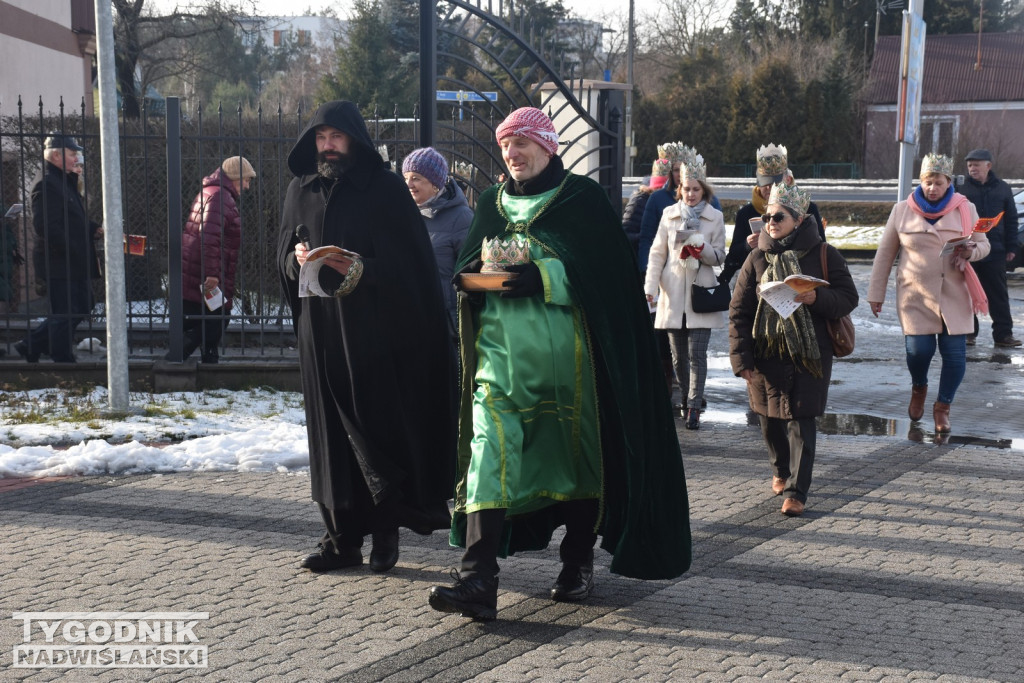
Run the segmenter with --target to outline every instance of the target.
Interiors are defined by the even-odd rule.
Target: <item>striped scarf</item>
[[[823,377],[820,352],[811,314],[807,306],[802,305],[788,318],[783,319],[771,306],[759,298],[754,320],[753,333],[757,355],[764,357],[773,357],[787,358],[803,366],[816,378]],[[764,283],[783,280],[789,275],[802,273],[798,260],[806,254],[807,250],[798,252],[788,249],[803,224],[798,229],[777,243],[786,249],[777,253],[764,252],[767,266],[760,282]]]

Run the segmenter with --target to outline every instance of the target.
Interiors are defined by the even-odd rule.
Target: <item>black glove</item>
[[[462,291],[461,286],[461,280],[460,275],[464,273],[480,273],[483,263],[481,259],[474,259],[463,268],[454,274],[451,280],[452,285],[456,288],[456,290]]]
[[[508,288],[500,294],[502,298],[518,298],[531,296],[543,292],[543,282],[540,271],[537,265],[532,261],[528,263],[505,267],[505,271],[519,273],[518,277],[504,281],[503,286]]]

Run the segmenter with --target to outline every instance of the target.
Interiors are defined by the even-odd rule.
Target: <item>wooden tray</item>
[[[494,272],[492,273],[464,273],[460,274],[460,286],[463,290],[470,291],[502,291],[507,289],[501,285],[505,281],[518,277],[518,273],[500,272]]]

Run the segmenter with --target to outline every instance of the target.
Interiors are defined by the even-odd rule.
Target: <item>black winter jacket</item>
[[[969,199],[976,207],[979,217],[994,217],[1004,211],[1002,222],[986,234],[992,250],[981,262],[1002,261],[1007,253],[1015,253],[1019,247],[1018,238],[1019,217],[1017,213],[1012,190],[1008,184],[996,176],[994,172],[990,171],[985,183],[981,183],[968,176],[958,191]]]
[[[30,193],[33,224],[36,239],[33,251],[33,261],[37,280],[65,279],[81,281],[100,276],[93,238],[100,224],[89,220],[82,197],[78,192],[78,174],[67,172],[48,162],[44,162],[44,169],[34,182]]]

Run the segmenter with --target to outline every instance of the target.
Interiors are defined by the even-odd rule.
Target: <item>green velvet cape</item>
[[[601,547],[612,554],[611,572],[642,579],[670,579],[685,573],[692,561],[688,501],[684,472],[672,411],[646,302],[637,278],[632,250],[605,191],[591,179],[569,173],[555,198],[527,230],[528,237],[549,247],[563,263],[585,322],[596,376],[603,452],[604,487],[599,528]],[[470,297],[460,297],[459,312],[462,364],[459,447],[460,477],[464,475],[472,437],[472,406],[475,332]],[[506,520],[506,553],[547,548],[553,530],[561,524],[556,505],[534,513]],[[503,234],[508,224],[498,211],[498,185],[482,193],[456,269],[461,269],[480,256],[482,240]],[[465,545],[465,515],[457,514],[453,520],[452,542]]]

